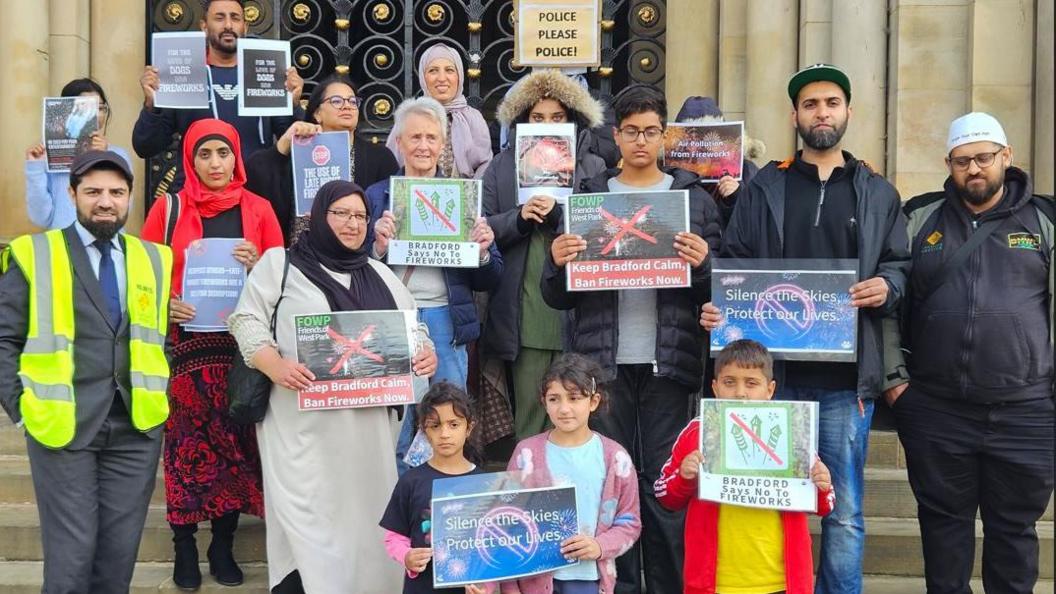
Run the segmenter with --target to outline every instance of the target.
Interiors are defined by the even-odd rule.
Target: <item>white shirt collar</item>
[[[83,244],[86,248],[92,246],[98,239],[81,224],[79,220],[74,223],[75,229]],[[123,253],[121,243],[119,239],[119,233],[111,239],[111,243],[114,249]]]

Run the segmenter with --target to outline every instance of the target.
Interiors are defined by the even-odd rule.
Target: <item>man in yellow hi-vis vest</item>
[[[14,422],[24,428],[40,520],[44,558],[44,594],[128,592],[150,498],[154,488],[161,444],[161,428],[168,415],[167,389],[169,370],[165,349],[172,259],[170,249],[119,233],[128,216],[133,176],[125,160],[111,151],[92,151],[76,157],[71,165],[69,193],[76,206],[77,222],[65,229],[16,238],[0,257],[0,402]]]

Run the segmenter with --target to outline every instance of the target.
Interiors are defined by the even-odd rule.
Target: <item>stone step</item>
[[[32,504],[0,504],[0,556],[0,560],[15,561],[38,561],[42,559],[41,539],[37,507]],[[172,531],[165,519],[165,506],[152,505],[147,516],[137,560],[144,562],[171,562],[173,558]],[[264,520],[243,514],[235,539],[235,556],[238,562],[266,562],[265,528]],[[204,560],[211,537],[208,523],[201,523],[197,535],[197,542],[201,558]]]
[[[904,451],[898,439],[897,433],[893,431],[871,431],[869,441],[867,453],[867,467],[876,468],[906,468]]]
[[[918,577],[923,575],[923,562],[919,534],[919,527],[916,520],[903,518],[882,518],[872,517],[866,519],[866,542],[863,571],[867,574]],[[1040,542],[1039,567],[1040,578],[1051,581],[1054,576],[1054,552],[1053,539],[1054,529],[1051,520],[1038,523],[1037,528]],[[973,576],[979,578],[981,570],[982,538],[982,522],[976,520],[976,533],[975,560]],[[814,548],[814,558],[818,560],[821,528],[819,518],[811,516],[810,527]]]
[[[13,503],[35,503],[34,491],[28,457],[24,455],[0,455],[0,504]],[[151,500],[152,504],[165,505],[165,491],[163,471],[159,465],[155,486]]]

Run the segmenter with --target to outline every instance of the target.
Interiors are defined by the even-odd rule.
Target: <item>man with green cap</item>
[[[881,341],[881,318],[895,310],[904,292],[909,260],[907,235],[899,195],[889,182],[840,146],[851,116],[851,84],[846,74],[834,65],[816,64],[794,73],[787,86],[792,105],[791,122],[803,142],[803,149],[785,161],[769,163],[748,183],[726,230],[721,256],[734,258],[857,259],[859,281],[849,288],[852,306],[859,308],[856,363],[790,361],[774,364],[780,399],[820,402],[819,457],[831,470],[836,498],[835,510],[822,520],[821,554],[816,592],[850,594],[862,592],[862,558],[865,532],[862,502],[866,452],[874,400],[881,395],[883,368]],[[723,326],[720,311],[710,303],[702,307],[701,325],[710,332]]]

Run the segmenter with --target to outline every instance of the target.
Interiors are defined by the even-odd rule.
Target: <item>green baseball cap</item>
[[[844,91],[848,104],[851,98],[851,87],[849,79],[845,73],[837,67],[829,64],[817,63],[806,67],[800,70],[791,77],[788,84],[788,93],[792,103],[796,103],[799,92],[807,85],[814,82],[825,81],[837,84]]]

